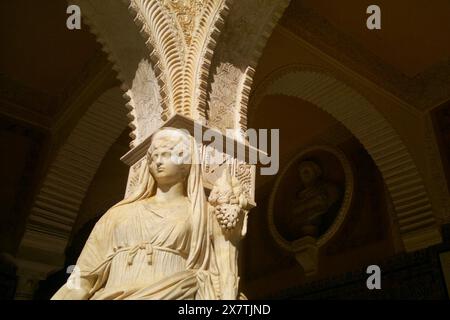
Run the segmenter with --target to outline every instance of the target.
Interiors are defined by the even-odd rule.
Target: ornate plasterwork
[[[204,124],[207,120],[208,89],[210,88],[209,113],[212,125],[221,129],[232,128],[238,132],[246,129],[246,108],[252,80],[257,61],[272,30],[289,2],[288,0],[276,1],[260,0],[256,1],[246,0],[237,1],[225,0],[198,0],[194,1],[180,0],[123,0],[133,14],[139,30],[144,37],[142,43],[147,45],[148,58],[154,72],[159,91],[161,119],[166,120],[176,113],[191,117]],[[107,23],[113,15],[105,14],[100,15],[99,5],[90,0],[76,0],[84,5],[83,9],[94,32],[118,70],[120,79],[126,83],[125,90],[129,90],[135,78],[136,67],[132,70],[126,64],[122,54],[124,47],[117,42],[114,33],[118,28],[114,30]],[[137,137],[147,124],[144,120],[141,124],[132,101],[129,102],[131,125],[134,130],[132,137]],[[110,12],[117,16],[118,12],[117,4],[111,5]],[[233,9],[225,27],[225,18],[228,14],[229,8]],[[215,49],[220,34],[220,47]],[[214,56],[215,61],[213,69],[210,64]],[[132,100],[138,100],[136,92]],[[134,141],[131,146],[135,146],[139,141]],[[146,57],[141,55],[138,61]],[[214,69],[214,75],[209,74]],[[223,91],[225,85],[228,89]],[[139,62],[133,62],[137,66]]]
[[[237,87],[241,79],[241,71],[229,63],[222,63],[217,70],[218,79],[211,86],[213,94],[210,97],[210,105],[215,107],[209,109],[208,120],[209,118],[208,124],[213,127],[218,129],[224,133],[227,129],[234,129],[236,122],[236,95],[233,89]]]
[[[271,0],[243,0],[233,2],[228,19],[219,44],[216,50],[212,67],[213,73],[211,81],[209,111],[210,115],[221,113],[224,105],[220,102],[231,100],[228,92],[232,92],[233,101],[226,110],[234,115],[234,126],[236,138],[242,138],[242,132],[246,130],[247,124],[247,105],[254,73],[258,60],[267,41],[274,27],[289,3],[288,0],[275,1]],[[214,117],[212,125],[219,127]],[[227,91],[222,89],[222,85],[228,85]],[[224,68],[228,72],[223,72]]]
[[[255,166],[245,163],[245,162],[230,155],[220,152],[220,157],[224,160],[220,165],[211,159],[217,158],[217,150],[216,150],[210,146],[204,146],[201,150],[202,160],[203,158],[202,166],[203,170],[204,182],[207,187],[211,187],[220,177],[225,167],[230,167],[230,171],[233,177],[236,177],[240,183],[242,188],[242,192],[251,203],[254,204],[255,198],[255,185],[256,173]]]
[[[148,0],[130,0],[130,8],[136,16],[135,20],[140,25],[141,30],[152,53],[151,57],[154,65],[157,78],[161,85],[162,108],[169,110],[169,117],[176,112],[186,116],[190,116],[199,121],[203,121],[205,117],[204,111],[206,100],[206,85],[209,73],[209,66],[216,40],[220,32],[220,27],[223,23],[223,19],[228,9],[226,0],[179,1],[167,0],[162,1]]]
[[[132,138],[134,138],[132,142],[132,147],[140,143],[153,132],[161,126],[163,122],[162,116],[163,112],[161,105],[161,99],[156,78],[149,62],[144,58],[139,64],[131,89],[126,92],[126,96],[130,99],[126,105],[130,110],[129,118],[133,121],[129,124],[133,130],[131,134]]]
[[[361,95],[352,88],[334,78],[325,72],[308,67],[289,66],[275,72],[267,78],[256,91],[252,99],[253,113],[265,95],[279,94],[298,97],[312,103],[327,112],[347,127],[366,149],[380,170],[391,196],[396,214],[396,218],[405,247],[409,251],[414,251],[441,242],[440,230],[436,222],[435,212],[433,208],[423,180],[410,153],[398,134],[381,114]]]
[[[197,19],[201,13],[203,8],[206,1],[204,0],[163,0],[162,2],[164,6],[169,12],[173,19],[174,17],[178,23],[178,28],[182,31],[186,45],[189,46],[192,41],[192,36],[194,32],[194,29],[196,26]]]

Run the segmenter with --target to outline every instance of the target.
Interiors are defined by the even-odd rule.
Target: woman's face
[[[178,139],[177,140],[164,137],[158,138],[156,136],[153,142],[151,154],[149,154],[149,162],[150,172],[158,184],[159,185],[172,185],[176,183],[184,181],[189,171],[190,164],[183,161],[190,150],[185,150],[186,147],[183,148],[182,143],[177,143]]]
[[[305,186],[308,186],[316,180],[316,174],[314,170],[309,166],[305,166],[300,169],[300,176],[302,181]]]

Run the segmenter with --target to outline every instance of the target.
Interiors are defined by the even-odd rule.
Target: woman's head
[[[152,141],[147,153],[147,156],[150,172],[158,185],[168,185],[183,181],[185,181],[190,169],[192,156],[191,144],[191,140],[189,136],[181,130],[173,128],[164,128],[153,135]]]
[[[298,171],[303,184],[306,186],[308,186],[312,184],[319,179],[322,173],[322,171],[318,165],[315,162],[311,161],[302,161],[299,166]]]

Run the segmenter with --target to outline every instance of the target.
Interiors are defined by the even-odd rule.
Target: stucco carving
[[[242,74],[240,70],[230,63],[222,63],[217,70],[217,80],[211,85],[212,93],[210,97],[210,105],[215,107],[209,108],[208,124],[212,127],[216,128],[224,132],[228,129],[234,129],[236,122],[236,114],[237,108],[236,104],[237,98],[236,93],[233,89],[239,86]]]
[[[135,138],[133,142],[133,146],[141,142],[153,132],[161,126],[163,122],[162,116],[163,112],[161,105],[161,99],[159,89],[155,75],[148,60],[143,59],[139,64],[137,71],[130,90],[128,90],[126,94],[130,100],[127,104],[130,110],[133,120],[130,125],[134,129],[132,134]]]
[[[164,0],[163,2],[164,6],[168,9],[173,18],[175,18],[178,23],[179,27],[182,31],[186,44],[189,46],[192,40],[192,35],[196,26],[197,21],[206,1],[202,0]]]
[[[267,0],[244,0],[233,2],[220,42],[217,47],[212,65],[213,74],[211,79],[210,102],[208,106],[210,115],[220,114],[224,108],[220,101],[230,101],[229,92],[233,92],[233,111],[235,115],[233,126],[236,138],[242,138],[242,133],[247,127],[247,105],[256,66],[265,44],[275,25],[289,3],[288,0],[275,1]],[[217,118],[213,118],[213,125],[217,126]],[[223,90],[222,85],[228,85],[227,90]],[[223,72],[225,64],[228,72]],[[228,127],[229,119],[225,119]]]
[[[130,8],[136,15],[136,22],[140,25],[148,46],[152,52],[152,61],[155,67],[156,75],[161,84],[161,92],[163,108],[170,109],[170,116],[175,112],[191,117],[202,122],[205,117],[204,108],[206,93],[206,84],[209,73],[209,66],[216,40],[220,32],[220,27],[223,23],[223,18],[227,12],[227,0],[179,1],[130,0]]]

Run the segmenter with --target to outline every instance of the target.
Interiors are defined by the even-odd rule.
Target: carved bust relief
[[[313,256],[317,256],[317,250],[333,237],[340,227],[350,207],[353,190],[353,175],[351,167],[343,152],[336,148],[329,146],[313,146],[302,151],[291,159],[278,176],[269,201],[268,222],[271,234],[280,247],[295,254],[297,259],[306,259],[298,253],[314,250]],[[299,261],[302,265],[305,261]]]
[[[315,237],[319,236],[323,231],[335,217],[342,198],[342,186],[324,178],[321,166],[316,162],[312,160],[303,160],[297,166],[300,186],[296,192],[295,197],[291,201],[291,207],[287,215],[289,234],[294,237],[298,237],[308,235]]]

